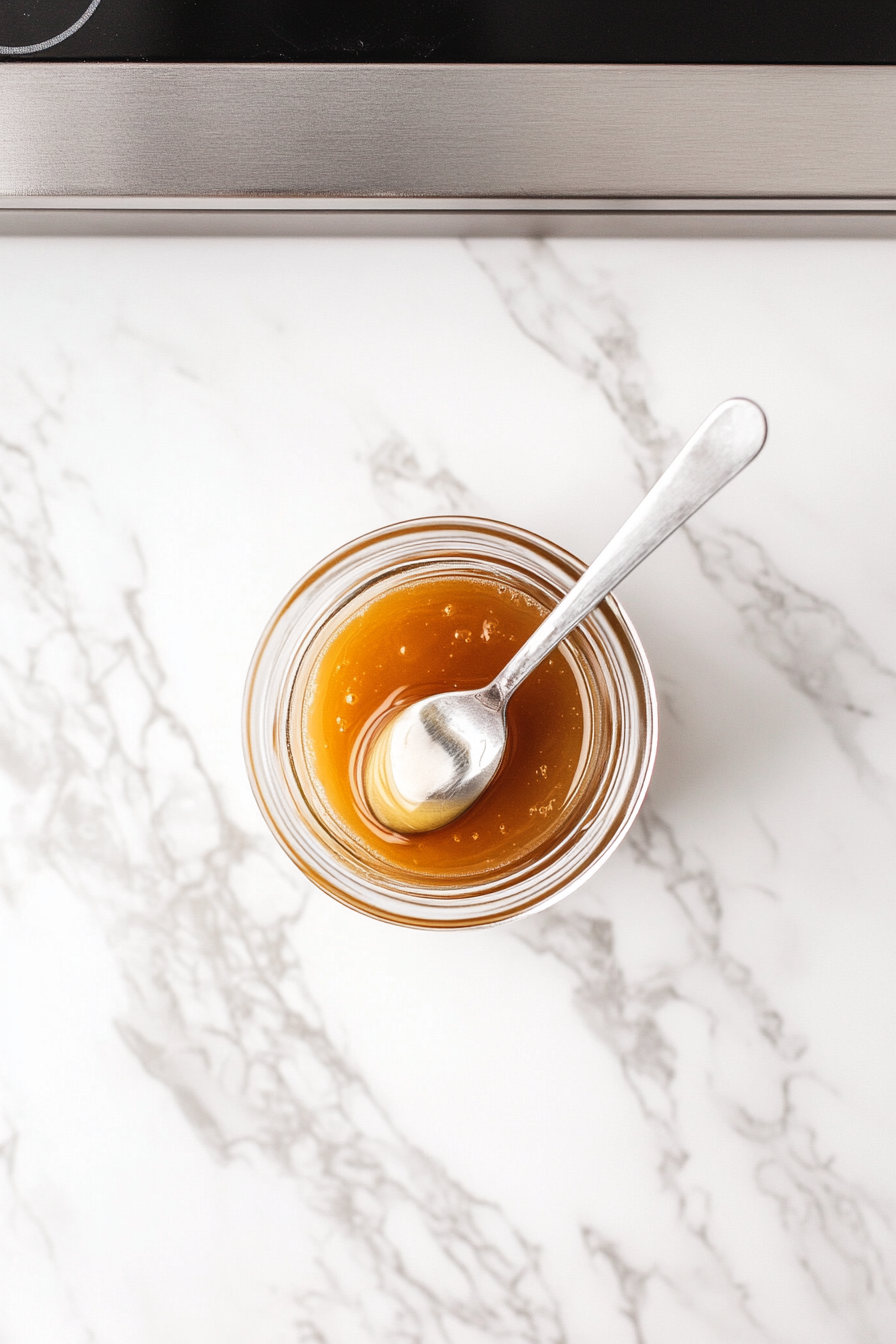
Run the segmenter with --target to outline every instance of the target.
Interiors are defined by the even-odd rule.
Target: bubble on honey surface
[[[407,646],[404,645],[400,646],[399,651],[401,655],[405,655],[406,651],[406,647]]]
[[[493,634],[498,628],[498,622],[486,618],[483,622],[481,637],[484,641],[488,642]]]
[[[464,629],[457,629],[454,633],[454,639],[467,643],[471,643],[472,639],[472,634],[470,630]]]
[[[543,764],[538,767],[538,773],[541,773],[542,778],[546,778],[548,770],[547,770],[547,764]]]
[[[450,616],[454,613],[455,609],[455,605],[448,603],[443,609],[443,614],[446,616]]]
[[[478,832],[474,832],[473,834],[472,832],[472,839],[474,840],[478,840],[479,838],[479,834]]]
[[[351,704],[355,703],[356,698],[353,693],[350,692],[345,695],[345,700],[347,704]]]

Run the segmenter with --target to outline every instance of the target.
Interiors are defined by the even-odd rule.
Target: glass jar
[[[563,644],[580,671],[579,682],[591,703],[592,729],[574,798],[564,805],[563,821],[544,846],[500,867],[461,880],[422,876],[394,867],[347,841],[310,784],[302,743],[289,740],[296,699],[304,694],[310,667],[329,635],[361,601],[416,577],[479,576],[509,584],[550,609],[569,590],[586,566],[550,541],[510,525],[477,518],[444,516],[406,521],[358,538],[326,558],[300,581],[278,608],[259,642],[248,675],[243,710],[244,750],[250,781],[263,816],[287,854],[313,882],[346,905],[383,920],[430,929],[470,927],[504,921],[547,906],[580,884],[606,860],[632,825],[645,795],[655,759],[657,719],[655,689],[643,649],[625,613],[611,595]]]

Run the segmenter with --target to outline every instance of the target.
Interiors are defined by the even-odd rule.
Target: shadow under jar
[[[447,828],[415,836],[399,835],[380,826],[367,807],[359,780],[364,749],[383,717],[409,701],[439,690],[483,686],[580,576],[586,565],[549,541],[506,524],[476,518],[437,517],[411,520],[361,537],[325,559],[294,588],[269,622],[250,666],[244,705],[244,746],[250,781],[262,813],[282,847],[312,881],[344,903],[376,918],[417,927],[458,928],[501,922],[548,905],[577,886],[607,858],[632,824],[645,795],[656,751],[656,700],[650,670],[635,631],[611,595],[519,689],[508,705],[508,751],[496,780],[468,812]]]

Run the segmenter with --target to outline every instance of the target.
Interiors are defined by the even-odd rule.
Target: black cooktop
[[[0,58],[9,61],[278,62],[341,61],[360,62],[641,63],[896,64],[896,0],[840,0],[824,5],[815,0],[567,0],[89,0],[0,0]]]

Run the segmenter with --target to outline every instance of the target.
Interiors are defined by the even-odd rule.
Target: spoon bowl
[[[506,747],[505,701],[490,708],[479,691],[436,694],[405,708],[384,724],[369,747],[364,765],[364,786],[369,806],[379,820],[391,830],[407,833],[430,831],[451,823],[474,803],[496,774]]]

